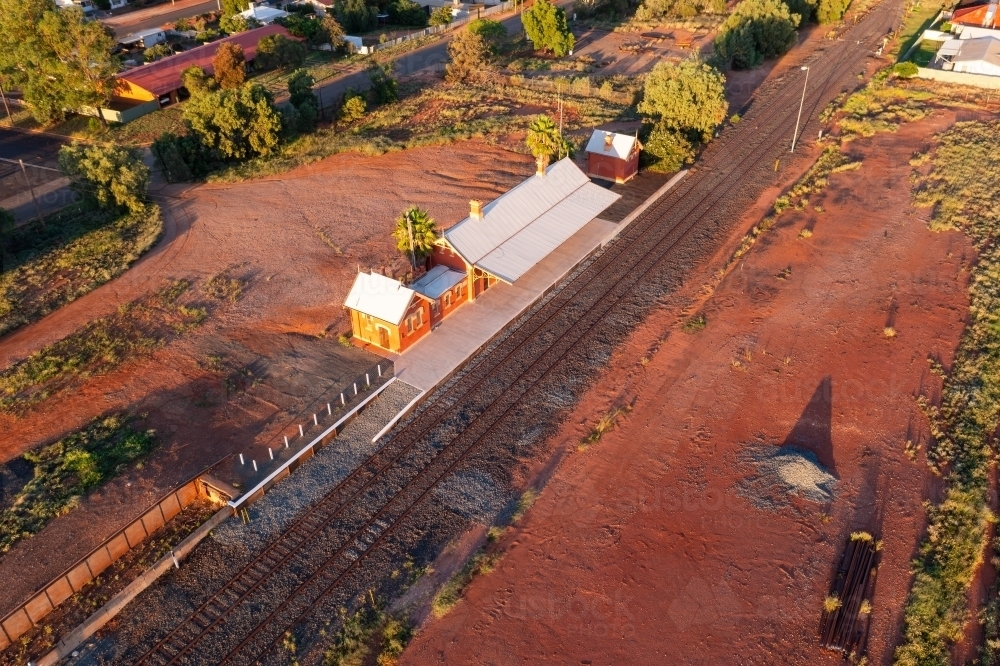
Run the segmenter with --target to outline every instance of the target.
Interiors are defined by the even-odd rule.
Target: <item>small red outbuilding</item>
[[[642,147],[637,137],[599,130],[595,130],[589,141],[586,149],[588,162],[587,175],[593,177],[609,180],[619,183],[624,183],[636,175],[638,171],[640,151]]]

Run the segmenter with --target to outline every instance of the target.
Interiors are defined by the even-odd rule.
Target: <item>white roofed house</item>
[[[514,283],[621,197],[594,183],[567,157],[546,169],[541,163],[536,174],[486,205],[478,201],[470,202],[470,215],[445,231],[435,244],[428,272],[409,285],[375,273],[359,273],[344,305],[350,311],[353,335],[356,340],[396,352],[404,351],[462,303],[475,299],[497,282]]]
[[[588,162],[587,174],[592,177],[608,180],[618,183],[623,183],[629,180],[638,173],[640,155],[642,146],[637,137],[599,130],[595,130],[587,144],[586,150]]]
[[[994,76],[1000,76],[1000,38],[992,36],[983,36],[969,39],[949,40],[943,44],[937,55],[938,59],[942,61],[942,68],[958,72]]]
[[[592,182],[568,157],[546,168],[540,164],[536,174],[484,206],[478,201],[471,201],[469,216],[446,231],[438,242],[431,259],[432,265],[441,265],[466,273],[467,298],[474,299],[498,281],[513,283],[621,197]]]

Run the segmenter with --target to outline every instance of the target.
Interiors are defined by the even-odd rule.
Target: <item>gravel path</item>
[[[79,657],[68,662],[76,664],[131,663],[183,618],[206,600],[210,592],[221,587],[306,509],[337,485],[376,448],[371,439],[394,416],[420,392],[399,380],[387,389],[333,441],[249,508],[250,522],[247,526],[234,517],[220,525],[179,570],[172,572],[137,598],[115,624],[112,631],[106,631],[90,642]],[[313,568],[306,560],[268,582],[260,596],[265,600],[281,599],[277,590],[294,584],[295,577]],[[227,625],[238,626],[252,617],[233,617]],[[266,602],[249,607],[249,616],[262,609]]]

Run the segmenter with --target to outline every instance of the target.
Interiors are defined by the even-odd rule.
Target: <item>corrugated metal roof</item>
[[[1000,39],[988,36],[986,37],[979,37],[960,41],[961,45],[952,62],[961,62],[984,61],[995,65],[1000,66]]]
[[[400,324],[416,292],[412,289],[406,287],[396,280],[376,273],[359,273],[345,301],[345,306],[350,308],[396,325]]]
[[[478,219],[469,217],[447,230],[444,235],[453,248],[467,261],[507,282],[514,281],[618,199],[620,196],[594,184],[568,157],[547,168],[545,176],[533,176],[484,207],[482,217]]]
[[[634,147],[637,141],[637,137],[599,130],[595,130],[587,144],[586,152],[605,155],[609,155],[618,159],[627,160],[632,153]],[[607,138],[610,134],[612,138],[611,145],[607,146]]]
[[[465,279],[466,274],[449,268],[443,265],[437,265],[410,285],[413,290],[431,299],[438,299],[447,291]]]

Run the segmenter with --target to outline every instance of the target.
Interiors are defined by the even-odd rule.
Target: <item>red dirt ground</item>
[[[52,521],[43,532],[22,542],[0,560],[0,580],[5,580],[0,616],[37,586],[66,567],[171,488],[226,455],[271,438],[322,392],[347,385],[379,359],[372,354],[338,344],[336,337],[349,326],[341,307],[358,267],[406,267],[389,236],[396,216],[411,202],[428,209],[441,226],[450,226],[465,216],[470,198],[491,199],[532,173],[531,159],[472,141],[464,144],[415,150],[372,158],[345,153],[276,178],[244,183],[195,187],[165,209],[166,239],[122,277],[0,341],[0,368],[68,335],[82,325],[162,286],[167,279],[189,279],[199,291],[206,279],[226,269],[247,282],[243,297],[235,303],[217,303],[206,322],[148,357],[123,366],[107,376],[92,378],[72,394],[53,397],[20,419],[0,414],[0,462],[76,429],[102,412],[122,410],[149,414],[141,426],[156,429],[162,447],[139,469],[132,469],[85,500],[80,508]]]
[[[400,664],[514,664],[546,662],[584,664],[836,664],[840,656],[820,649],[817,638],[821,607],[850,531],[870,529],[884,540],[868,648],[874,664],[890,664],[910,583],[909,564],[926,520],[920,502],[936,489],[920,454],[914,463],[904,453],[905,441],[926,442],[928,427],[913,398],[921,393],[937,398],[941,380],[929,372],[928,355],[949,366],[967,314],[966,269],[974,253],[961,233],[931,233],[909,201],[909,157],[955,118],[940,112],[931,119],[850,146],[865,162],[860,170],[833,175],[828,189],[810,201],[826,210],[787,213],[703,303],[708,327],[691,335],[679,331],[680,310],[709,279],[710,265],[686,284],[687,293],[658,311],[622,346],[606,376],[581,403],[553,442],[555,451],[574,450],[598,418],[615,406],[634,405],[617,427],[585,452],[567,455],[520,526],[506,537],[508,550],[495,572],[478,578],[451,613],[422,627]],[[754,471],[738,459],[748,445],[760,441],[810,448],[838,479],[835,499],[825,506],[794,497],[784,509],[758,509],[735,491]],[[743,229],[760,219],[760,211],[748,214]],[[807,224],[815,231],[811,238],[796,237]],[[882,335],[886,325],[898,331],[894,340]],[[711,262],[717,269],[729,251]],[[790,267],[787,280],[775,276]]]

